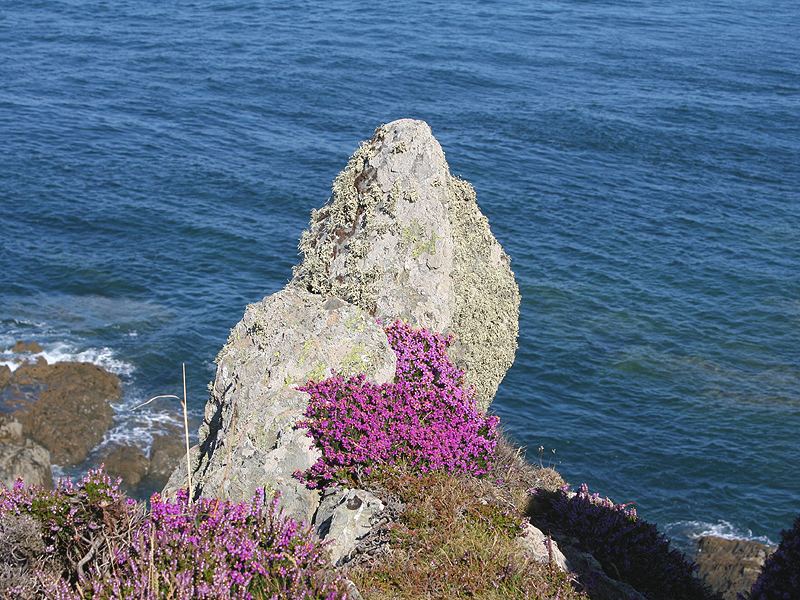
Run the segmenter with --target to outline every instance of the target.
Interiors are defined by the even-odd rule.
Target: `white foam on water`
[[[100,445],[95,448],[92,452],[100,452],[108,446],[127,446],[131,445],[139,447],[149,456],[150,450],[155,437],[168,433],[175,432],[175,425],[182,425],[176,415],[159,412],[146,412],[142,411],[141,414],[118,414],[117,422],[105,435]]]
[[[72,344],[64,342],[57,342],[43,345],[43,351],[35,354],[17,354],[8,349],[0,353],[0,365],[8,366],[12,372],[25,362],[42,358],[49,364],[61,362],[86,362],[94,364],[120,376],[130,376],[135,370],[134,365],[118,359],[111,348],[105,347],[80,350]]]
[[[769,545],[776,545],[768,536],[755,536],[751,529],[738,527],[727,521],[721,520],[716,523],[697,521],[679,521],[667,524],[664,528],[666,535],[670,538],[682,538],[694,541],[702,537],[711,536],[732,540],[741,540],[754,541]]]

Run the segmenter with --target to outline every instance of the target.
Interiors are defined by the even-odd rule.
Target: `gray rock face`
[[[559,548],[555,540],[549,538],[539,529],[527,522],[523,527],[522,535],[519,539],[520,544],[531,558],[537,562],[544,564],[553,564],[562,571],[568,572],[570,569],[566,558]]]
[[[330,202],[312,214],[309,230],[304,233],[299,246],[305,259],[295,270],[293,284],[319,294],[337,296],[355,304],[386,322],[399,318],[441,332],[453,332],[457,338],[450,354],[458,366],[466,371],[467,381],[476,387],[479,404],[486,410],[513,359],[517,345],[520,295],[507,256],[498,244],[477,204],[475,192],[469,184],[451,175],[442,150],[426,123],[403,118],[378,128],[372,139],[361,146],[334,182]]]
[[[329,542],[328,549],[334,565],[341,564],[356,547],[359,541],[370,532],[373,520],[384,508],[383,502],[371,493],[364,490],[355,490],[339,488],[327,493],[323,498],[314,518],[314,524],[319,537]]]
[[[11,487],[18,478],[22,478],[26,484],[40,486],[46,488],[52,488],[52,480],[50,454],[46,449],[23,435],[23,428],[19,421],[0,415],[0,485]]]
[[[288,288],[247,307],[244,317],[234,328],[217,359],[217,373],[200,431],[200,446],[195,452],[194,494],[237,500],[250,499],[258,488],[281,492],[284,511],[293,517],[310,522],[319,504],[319,493],[308,489],[292,476],[295,471],[309,469],[320,455],[306,431],[295,426],[307,407],[308,395],[296,389],[298,385],[328,377],[335,371],[345,374],[365,373],[373,382],[382,383],[393,379],[396,360],[383,331],[366,312],[337,298],[327,298],[297,289]],[[179,465],[167,487],[167,492],[185,484],[185,469]]]

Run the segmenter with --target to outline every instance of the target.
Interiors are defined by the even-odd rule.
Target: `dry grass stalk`
[[[183,413],[186,461],[187,473],[187,481],[188,503],[192,503],[193,490],[191,466],[188,421],[187,397],[186,376],[185,363],[182,363],[183,399],[178,396],[169,394],[165,395],[157,395],[134,407],[132,410],[136,410],[149,404],[158,399],[175,399],[181,401]]]

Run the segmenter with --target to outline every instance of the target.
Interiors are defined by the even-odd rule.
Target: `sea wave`
[[[49,364],[61,362],[86,362],[94,364],[120,376],[130,376],[135,370],[134,365],[118,358],[113,349],[108,347],[90,348],[81,350],[75,345],[65,342],[56,342],[42,345],[43,351],[36,353],[21,354],[13,352],[10,348],[0,353],[0,365],[8,366],[11,371],[15,370],[22,364],[33,359],[43,358]]]
[[[768,537],[754,535],[751,529],[737,526],[728,521],[720,520],[715,523],[691,520],[685,520],[668,523],[664,528],[665,534],[674,541],[694,544],[697,539],[708,536],[712,536],[732,540],[741,540],[754,541],[774,546],[775,542]]]

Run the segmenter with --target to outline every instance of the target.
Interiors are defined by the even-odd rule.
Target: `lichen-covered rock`
[[[23,426],[17,421],[5,415],[0,415],[0,486],[12,487],[15,481],[20,478],[27,484],[48,488],[52,488],[52,478],[49,452],[43,447],[23,435]]]
[[[443,151],[426,123],[405,118],[377,128],[373,138],[359,148],[333,184],[331,200],[321,209],[312,213],[310,227],[299,242],[304,261],[295,270],[293,284],[316,293],[340,297],[363,308],[376,317],[388,321],[399,318],[437,332],[453,332],[457,339],[450,352],[457,365],[466,371],[467,382],[475,386],[479,404],[486,410],[513,360],[517,345],[520,295],[507,256],[493,236],[477,204],[475,192],[469,184],[451,175]]]
[[[335,371],[345,374],[366,373],[371,380],[383,384],[394,377],[396,358],[381,327],[364,310],[336,298],[325,297],[294,288],[288,288],[247,307],[244,317],[234,328],[217,359],[218,369],[199,434],[200,446],[192,452],[195,469],[193,477],[194,495],[212,496],[239,501],[251,498],[258,488],[281,492],[283,509],[292,516],[310,522],[319,503],[319,493],[308,489],[293,476],[294,472],[308,469],[321,456],[306,430],[295,426],[307,407],[308,395],[296,389],[299,384],[328,377]],[[185,484],[185,466],[179,465],[168,484],[167,493]]]
[[[362,539],[371,531],[373,520],[385,507],[379,498],[367,491],[341,488],[337,488],[325,494],[314,517],[314,525],[318,536],[326,541],[329,554],[334,565],[343,563]]]

